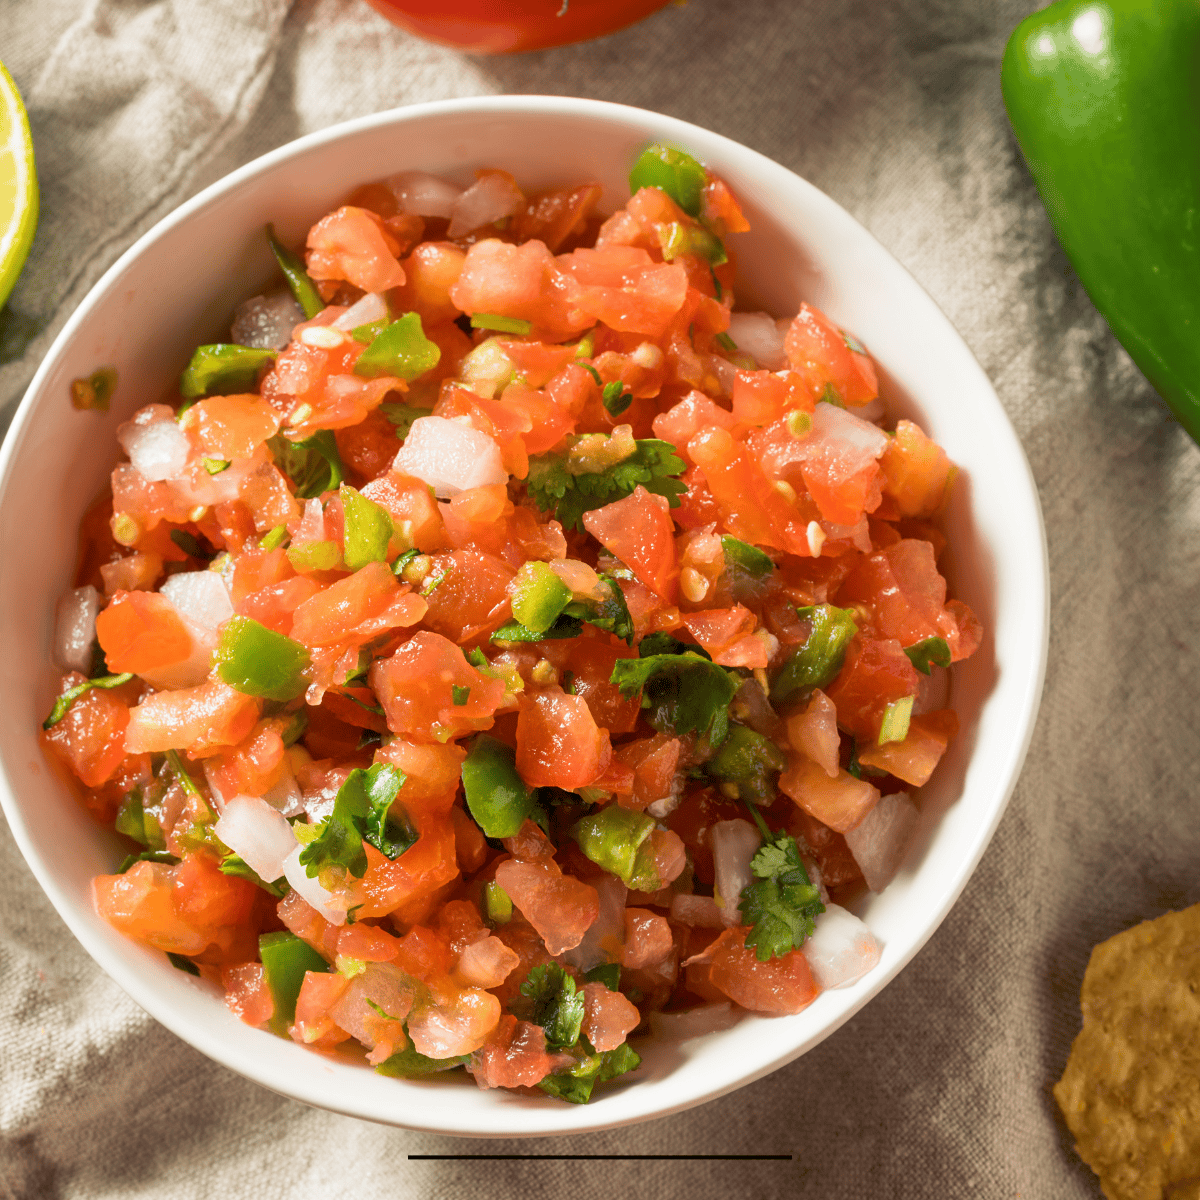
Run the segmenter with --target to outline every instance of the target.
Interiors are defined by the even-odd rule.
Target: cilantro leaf
[[[318,827],[320,832],[301,852],[299,860],[309,877],[316,877],[323,868],[333,865],[340,866],[358,879],[366,873],[367,859],[363,844],[367,842],[391,859],[397,858],[415,843],[416,835],[409,826],[406,817],[399,818],[390,810],[407,776],[392,764],[376,764],[368,769],[355,768],[337,793],[333,811]]]
[[[629,408],[633,399],[632,392],[625,392],[623,382],[616,380],[604,385],[602,392],[602,404],[611,416],[619,416]]]
[[[781,834],[772,840],[764,842],[749,865],[757,879],[742,890],[739,907],[744,923],[752,926],[743,945],[754,949],[759,962],[781,956],[802,945],[813,932],[816,916],[825,911],[818,889],[809,880],[794,837]]]
[[[186,973],[193,976],[199,977],[200,973],[199,969],[195,963],[188,957],[172,952],[166,952],[167,957],[173,967]]]
[[[581,621],[573,616],[560,615],[548,629],[541,631],[532,630],[515,620],[506,622],[493,632],[489,639],[493,642],[533,643],[545,640],[558,640],[578,637],[582,628]]]
[[[705,657],[689,651],[682,653],[655,654],[644,658],[616,660],[609,681],[618,685],[623,696],[630,697],[640,690],[650,724],[661,732],[685,733],[695,731],[715,747],[725,740],[729,726],[728,709],[741,681]]]
[[[230,852],[222,858],[218,868],[222,874],[246,879],[276,898],[282,898],[291,889],[284,878],[278,881],[265,881],[236,853]]]
[[[904,648],[904,652],[917,670],[926,675],[931,674],[931,665],[946,668],[951,665],[951,652],[947,642],[942,637],[933,636],[922,640]]]
[[[319,497],[323,492],[336,490],[346,477],[346,471],[339,454],[333,432],[322,430],[309,438],[294,442],[279,435],[269,439],[267,444],[279,469],[293,482],[297,499],[309,499]]]
[[[679,507],[679,495],[686,491],[686,485],[676,478],[686,470],[686,463],[677,455],[671,443],[656,439],[638,439],[634,453],[623,460],[597,472],[575,474],[567,468],[567,456],[562,454],[542,454],[529,460],[528,493],[542,511],[553,511],[565,529],[573,528],[582,531],[582,514],[621,499],[631,494],[639,484],[651,492],[665,496],[672,507]]]
[[[576,618],[608,632],[632,645],[634,636],[634,625],[622,590],[618,582],[612,575],[602,573],[599,577],[609,590],[609,598],[597,604],[574,603],[567,605],[563,615]]]
[[[544,1029],[548,1048],[562,1049],[575,1045],[579,1038],[585,1011],[582,993],[577,991],[574,979],[561,965],[552,962],[532,969],[520,989],[521,995],[531,1001],[531,1021]]]
[[[591,1054],[582,1058],[566,1071],[545,1077],[537,1086],[546,1093],[571,1103],[584,1104],[589,1102],[594,1086],[637,1068],[641,1063],[641,1057],[625,1042],[612,1050],[599,1054]]]
[[[432,409],[398,402],[385,402],[379,406],[379,410],[394,428],[397,438],[404,440],[408,435],[414,422],[418,419],[432,415]]]

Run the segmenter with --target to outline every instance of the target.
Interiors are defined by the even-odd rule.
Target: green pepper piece
[[[627,886],[643,890],[656,890],[657,874],[646,842],[655,827],[654,819],[645,814],[612,803],[579,820],[570,831],[570,836],[576,840],[586,857],[607,871],[623,880]]]
[[[771,687],[770,700],[777,705],[799,690],[826,687],[835,679],[843,664],[846,649],[857,631],[853,610],[837,608],[827,603],[798,609],[798,615],[810,622],[810,632],[806,641],[797,648],[781,669]]]
[[[910,695],[893,701],[886,706],[882,719],[877,741],[878,746],[893,742],[902,742],[907,738],[914,700],[914,696]]]
[[[926,675],[931,675],[931,666],[947,668],[951,665],[951,652],[947,642],[942,637],[933,636],[922,640],[904,649],[906,655],[917,670]]]
[[[488,838],[514,837],[526,819],[534,813],[535,797],[517,773],[514,750],[489,735],[481,734],[473,740],[461,772],[466,801],[471,815]]]
[[[755,546],[728,535],[723,535],[721,541],[727,568],[731,566],[741,570],[756,578],[762,578],[770,574],[774,568],[774,562],[766,553]]]
[[[487,920],[494,924],[506,924],[512,919],[513,907],[511,899],[501,886],[493,880],[485,884],[484,895]]]
[[[634,164],[629,177],[630,192],[634,194],[643,187],[658,187],[674,200],[683,211],[694,217],[700,217],[703,189],[707,182],[706,172],[701,164],[687,153],[659,144],[653,144],[645,149]]]
[[[565,614],[558,617],[549,628],[542,630],[532,630],[517,621],[508,621],[494,631],[489,640],[496,643],[512,642],[517,643],[528,643],[546,640],[560,640],[578,637],[582,630],[582,620]]]
[[[787,761],[782,751],[769,739],[744,725],[731,724],[727,737],[713,757],[705,766],[706,773],[717,779],[736,784],[740,798],[762,801],[772,798],[775,790],[772,778],[786,767]]]
[[[419,314],[410,311],[389,324],[371,342],[356,361],[353,371],[359,376],[371,378],[385,375],[412,380],[437,366],[441,356],[440,347],[425,336]]]
[[[1200,241],[1196,227],[1197,198],[1200,194],[1200,125],[1197,121],[1196,67],[1200,38],[1200,7],[1180,0],[1060,0],[1026,18],[1012,34],[1004,55],[1000,82],[1009,117],[1058,239],[1092,300],[1125,348],[1195,441],[1200,441],[1200,292]]]
[[[191,400],[212,394],[228,394],[253,391],[261,367],[275,359],[277,351],[270,349],[261,349],[232,344],[211,344],[198,347],[180,378],[180,394]]]
[[[460,1056],[444,1059],[433,1059],[419,1053],[409,1044],[404,1050],[396,1052],[375,1068],[376,1072],[385,1076],[409,1079],[419,1079],[460,1066],[469,1061],[469,1056]]]
[[[389,541],[393,532],[392,520],[387,511],[348,485],[344,484],[340,488],[344,517],[344,562],[349,570],[356,571],[370,562],[386,561]]]
[[[283,246],[276,237],[273,225],[267,225],[268,240],[293,296],[304,311],[306,319],[310,320],[323,310],[325,305],[314,283],[307,273],[303,260]]]
[[[489,313],[476,313],[470,317],[471,328],[490,330],[522,336],[529,334],[532,329],[532,322],[524,319]]]
[[[304,574],[335,569],[341,561],[341,553],[336,541],[324,540],[290,547],[285,551],[287,557],[293,568],[299,573]]]
[[[526,628],[541,633],[549,629],[562,611],[572,600],[572,592],[553,571],[547,563],[535,560],[524,563],[513,580],[511,588],[511,605],[514,618]]]
[[[268,443],[279,467],[293,482],[297,499],[317,498],[325,492],[336,490],[344,479],[346,471],[339,454],[335,438],[331,431],[322,430],[306,439],[295,442],[280,436],[270,439]]]
[[[234,616],[224,623],[214,658],[220,678],[228,685],[243,694],[281,701],[295,699],[306,690],[308,683],[303,673],[310,664],[310,654],[304,646],[248,617]]]
[[[285,1037],[289,1025],[294,1021],[297,999],[307,972],[330,972],[330,966],[319,953],[291,932],[281,931],[259,935],[260,958],[264,968],[265,980],[274,1000],[275,1010],[269,1024],[272,1031]]]

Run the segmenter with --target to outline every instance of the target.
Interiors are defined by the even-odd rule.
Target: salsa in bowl
[[[836,1027],[910,957],[960,889],[1008,795],[1041,677],[1040,639],[1025,665],[997,670],[1003,609],[981,564],[979,485],[969,434],[923,392],[976,387],[973,432],[1022,459],[986,382],[927,298],[841,211],[780,168],[705,132],[609,105],[512,99],[404,110],[285,148],[199,197],[115,267],[107,289],[143,314],[90,301],[56,351],[68,381],[109,365],[119,373],[113,416],[75,411],[77,454],[96,453],[105,420],[131,456],[115,476],[107,529],[119,547],[95,579],[104,686],[69,676],[66,707],[42,736],[63,741],[85,712],[125,713],[126,787],[106,815],[147,848],[120,874],[116,844],[58,801],[56,812],[90,846],[100,910],[158,950],[126,945],[98,920],[81,873],[63,881],[34,847],[29,859],[84,942],[154,1014],[210,1053],[281,1091],[354,1114],[461,1133],[541,1132],[617,1123],[691,1104],[771,1069]],[[321,293],[272,347],[251,331],[239,340],[265,355],[251,371],[226,350],[229,315],[249,298],[281,294],[263,227],[273,222],[284,267],[306,241],[308,285]],[[933,604],[930,628],[880,626],[884,577],[934,567],[949,473],[926,429],[965,467],[974,495],[950,488],[944,568],[960,601]],[[874,969],[816,997],[805,935],[835,913],[824,873],[866,928]],[[539,207],[527,204],[454,231],[454,211],[517,180],[526,198],[591,188],[590,209],[523,239],[512,230]],[[845,860],[866,814],[889,812],[911,827],[899,879],[866,895]],[[479,1082],[547,1084],[533,1095],[379,1077],[336,1055],[352,1032],[375,1064],[465,1058]],[[955,724],[964,728],[915,805],[901,790],[868,782],[921,732],[944,747]],[[139,296],[182,244],[207,247],[190,307]],[[386,203],[363,186],[384,177],[404,198],[420,170],[455,191],[449,218]],[[790,1016],[748,1018],[701,1035],[669,1012],[649,1038],[637,1034],[650,1010],[726,1011],[734,1001]],[[623,176],[650,141],[686,146],[701,162],[698,203],[678,188],[691,160],[663,148],[631,198]],[[307,1056],[220,1010],[218,980],[248,1015],[332,1053]],[[897,695],[861,686],[872,643],[895,642]],[[912,446],[941,472],[911,495],[886,466]],[[1023,705],[989,751],[982,713],[1008,690]],[[744,982],[790,965],[788,1005],[765,1004]],[[958,657],[950,698],[922,696],[914,678]],[[287,1011],[280,956],[313,953]],[[866,345],[881,368],[889,438],[873,421],[875,373]],[[576,1108],[580,1083],[633,1070]],[[530,1043],[553,1067],[538,1077],[512,1046]],[[184,693],[208,717],[181,741]],[[141,919],[170,895],[178,929]],[[204,977],[173,977],[161,950],[172,949]],[[70,513],[75,522],[101,485],[111,453]],[[976,799],[967,784],[982,757],[993,785]],[[31,401],[54,392],[54,353]],[[1043,564],[1033,492],[1033,539],[1021,550]],[[921,343],[939,357],[937,375],[922,377]],[[825,442],[866,454],[854,471]],[[838,782],[837,813],[811,798]],[[430,887],[403,883],[421,857]],[[852,285],[867,269],[874,284],[858,302]]]

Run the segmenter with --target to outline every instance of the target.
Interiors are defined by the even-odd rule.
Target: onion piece
[[[283,874],[295,892],[330,923],[339,926],[345,924],[346,916],[346,908],[345,901],[326,890],[316,878],[309,877],[304,866],[300,864],[299,857],[304,847],[298,844],[283,862]]]
[[[88,585],[65,593],[59,600],[56,612],[54,643],[54,653],[57,663],[64,668],[78,670],[86,675],[90,672],[96,620],[100,604],[100,594],[94,586]]]
[[[525,197],[508,173],[489,170],[457,198],[452,208],[447,237],[453,239],[519,211],[526,205]]]
[[[827,903],[825,912],[816,918],[814,933],[803,943],[802,950],[815,981],[822,990],[851,985],[876,966],[881,956],[880,945],[866,925],[856,916],[838,905]]]
[[[208,569],[191,572],[182,572],[169,576],[160,587],[160,593],[169,599],[181,616],[186,617],[202,628],[214,631],[225,621],[235,614],[227,586],[219,574]]]
[[[348,308],[332,322],[332,327],[344,331],[349,332],[362,325],[371,323],[388,317],[389,312],[386,300],[382,294],[368,292]]]
[[[730,1028],[739,1022],[742,1014],[729,1002],[722,1002],[674,1013],[651,1012],[649,1016],[651,1031],[656,1037],[677,1042]]]
[[[262,349],[283,349],[289,344],[294,327],[305,320],[304,310],[289,292],[282,291],[265,295],[255,296],[245,301],[236,309],[231,329],[231,339],[235,344]]]
[[[382,181],[391,191],[401,212],[428,217],[450,218],[456,201],[463,191],[461,187],[443,178],[422,171],[408,171],[394,174]]]
[[[731,313],[728,333],[739,349],[753,357],[761,369],[776,371],[786,369],[789,365],[785,350],[785,336],[791,322],[786,319],[779,321],[763,312],[745,313]]]
[[[284,875],[284,862],[298,845],[291,827],[281,814],[260,798],[238,794],[228,801],[214,828],[215,835],[266,882],[272,882]]]
[[[434,489],[439,499],[448,499],[462,491],[481,486],[507,484],[508,474],[503,467],[500,449],[493,439],[467,424],[437,416],[416,419],[394,460],[395,469],[420,479]]]
[[[750,863],[763,842],[759,832],[748,820],[738,819],[718,822],[711,827],[710,844],[714,860],[715,890],[724,925],[731,927],[742,923],[739,908],[741,892],[753,880]]]
[[[720,929],[725,926],[722,912],[715,899],[711,897],[681,893],[677,893],[672,896],[670,904],[670,915],[672,920],[680,924],[695,927]]]
[[[143,424],[129,421],[118,428],[117,437],[135,469],[149,482],[160,482],[180,473],[186,465],[191,449],[188,437],[171,416]]]
[[[618,878],[606,873],[593,880],[592,885],[598,894],[598,914],[579,944],[563,952],[562,960],[584,972],[618,957],[625,938],[625,905],[627,897],[627,886]]]
[[[894,877],[900,866],[908,843],[918,818],[918,809],[905,791],[883,795],[857,826],[844,834],[845,840],[871,891],[880,893]]]

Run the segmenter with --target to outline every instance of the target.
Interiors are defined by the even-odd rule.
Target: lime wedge
[[[38,192],[32,140],[27,115],[15,83],[0,62],[0,307],[5,302],[14,285],[24,263],[33,240],[38,214]]]

